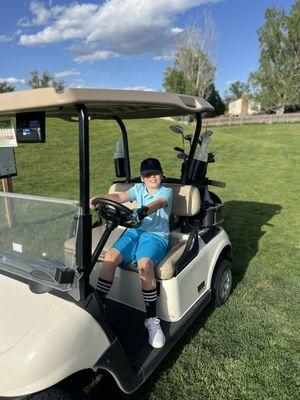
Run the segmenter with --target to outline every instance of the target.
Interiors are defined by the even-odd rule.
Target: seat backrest
[[[201,203],[200,193],[197,187],[190,185],[184,185],[176,183],[163,183],[164,186],[173,189],[173,194],[172,209],[171,213],[180,216],[186,216],[186,217],[195,215],[199,212]],[[115,194],[125,192],[135,184],[133,183],[116,183],[111,186],[109,190],[109,194]],[[128,203],[123,204],[132,209],[137,207],[136,201],[132,203],[128,202]]]

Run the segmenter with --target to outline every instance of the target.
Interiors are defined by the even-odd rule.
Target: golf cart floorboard
[[[155,364],[167,354],[187,329],[197,317],[202,310],[207,306],[211,298],[211,291],[209,290],[203,295],[179,321],[175,322],[169,322],[161,320],[161,326],[166,338],[166,343],[164,347],[160,349],[156,349],[152,348],[148,341],[148,332],[144,325],[146,314],[143,312],[118,302],[108,299],[105,300],[107,314],[112,330],[117,337],[133,369],[137,371],[148,366]]]
[[[150,353],[152,348],[148,342],[148,332],[144,326],[144,322],[146,315],[144,312],[110,299],[106,299],[105,302],[107,316],[113,332],[117,336],[122,347],[127,356],[130,361],[135,358],[135,355],[139,354],[141,350],[146,350]]]

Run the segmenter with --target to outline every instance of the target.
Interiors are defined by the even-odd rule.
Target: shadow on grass
[[[243,278],[250,262],[255,256],[258,251],[258,245],[261,238],[265,233],[264,226],[274,226],[268,222],[277,214],[281,212],[282,207],[279,205],[255,202],[239,201],[230,201],[224,204],[223,213],[224,222],[223,227],[228,234],[232,244],[233,254],[233,262],[232,266],[233,276],[233,290]]]
[[[279,213],[282,207],[278,205],[254,202],[236,201],[230,201],[225,203],[223,208],[224,228],[228,234],[232,243],[233,253],[233,263],[232,267],[234,276],[233,289],[242,281],[250,261],[254,258],[258,250],[258,245],[261,238],[264,234],[264,226],[268,225],[273,216]],[[179,357],[186,345],[193,341],[199,330],[205,326],[207,320],[213,311],[207,307],[191,326],[164,360],[148,379],[145,384],[134,393],[130,395],[125,395],[117,386],[114,380],[109,374],[105,374],[99,383],[93,387],[87,399],[92,400],[97,400],[107,395],[111,400],[128,399],[132,400],[137,399],[149,399],[160,376],[170,369]]]

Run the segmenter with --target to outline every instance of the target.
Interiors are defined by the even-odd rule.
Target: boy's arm
[[[153,213],[157,210],[164,207],[168,203],[165,199],[161,199],[162,198],[159,199],[147,204],[147,206],[143,206],[135,210],[134,210],[133,214],[136,221],[140,223],[145,217]]]
[[[131,200],[131,195],[127,192],[123,192],[125,193],[115,194],[97,195],[90,199],[90,208],[93,212],[95,210],[95,206],[92,203],[93,200],[98,197],[109,199],[121,203],[125,203]]]
[[[160,198],[152,202],[147,204],[148,212],[147,210],[146,215],[149,215],[153,213],[159,209],[165,207],[167,205],[167,201],[164,199]]]
[[[151,214],[153,213],[159,209],[167,206],[170,207],[171,207],[173,194],[171,189],[164,188],[164,190],[162,194],[161,193],[161,197],[156,200],[152,202],[147,204],[148,211],[144,214],[147,215]]]

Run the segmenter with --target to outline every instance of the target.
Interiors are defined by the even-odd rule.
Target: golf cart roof
[[[210,111],[214,109],[211,105],[202,98],[180,94],[144,91],[100,89],[78,88],[70,88],[62,92],[58,92],[53,88],[44,88],[22,91],[18,91],[0,94],[0,115],[8,115],[13,116],[17,113],[39,111],[45,111],[49,117],[57,117],[68,119],[77,116],[76,104],[83,104],[87,107],[90,118],[108,119],[112,119],[117,116],[123,119],[150,118],[192,114],[197,112]]]

